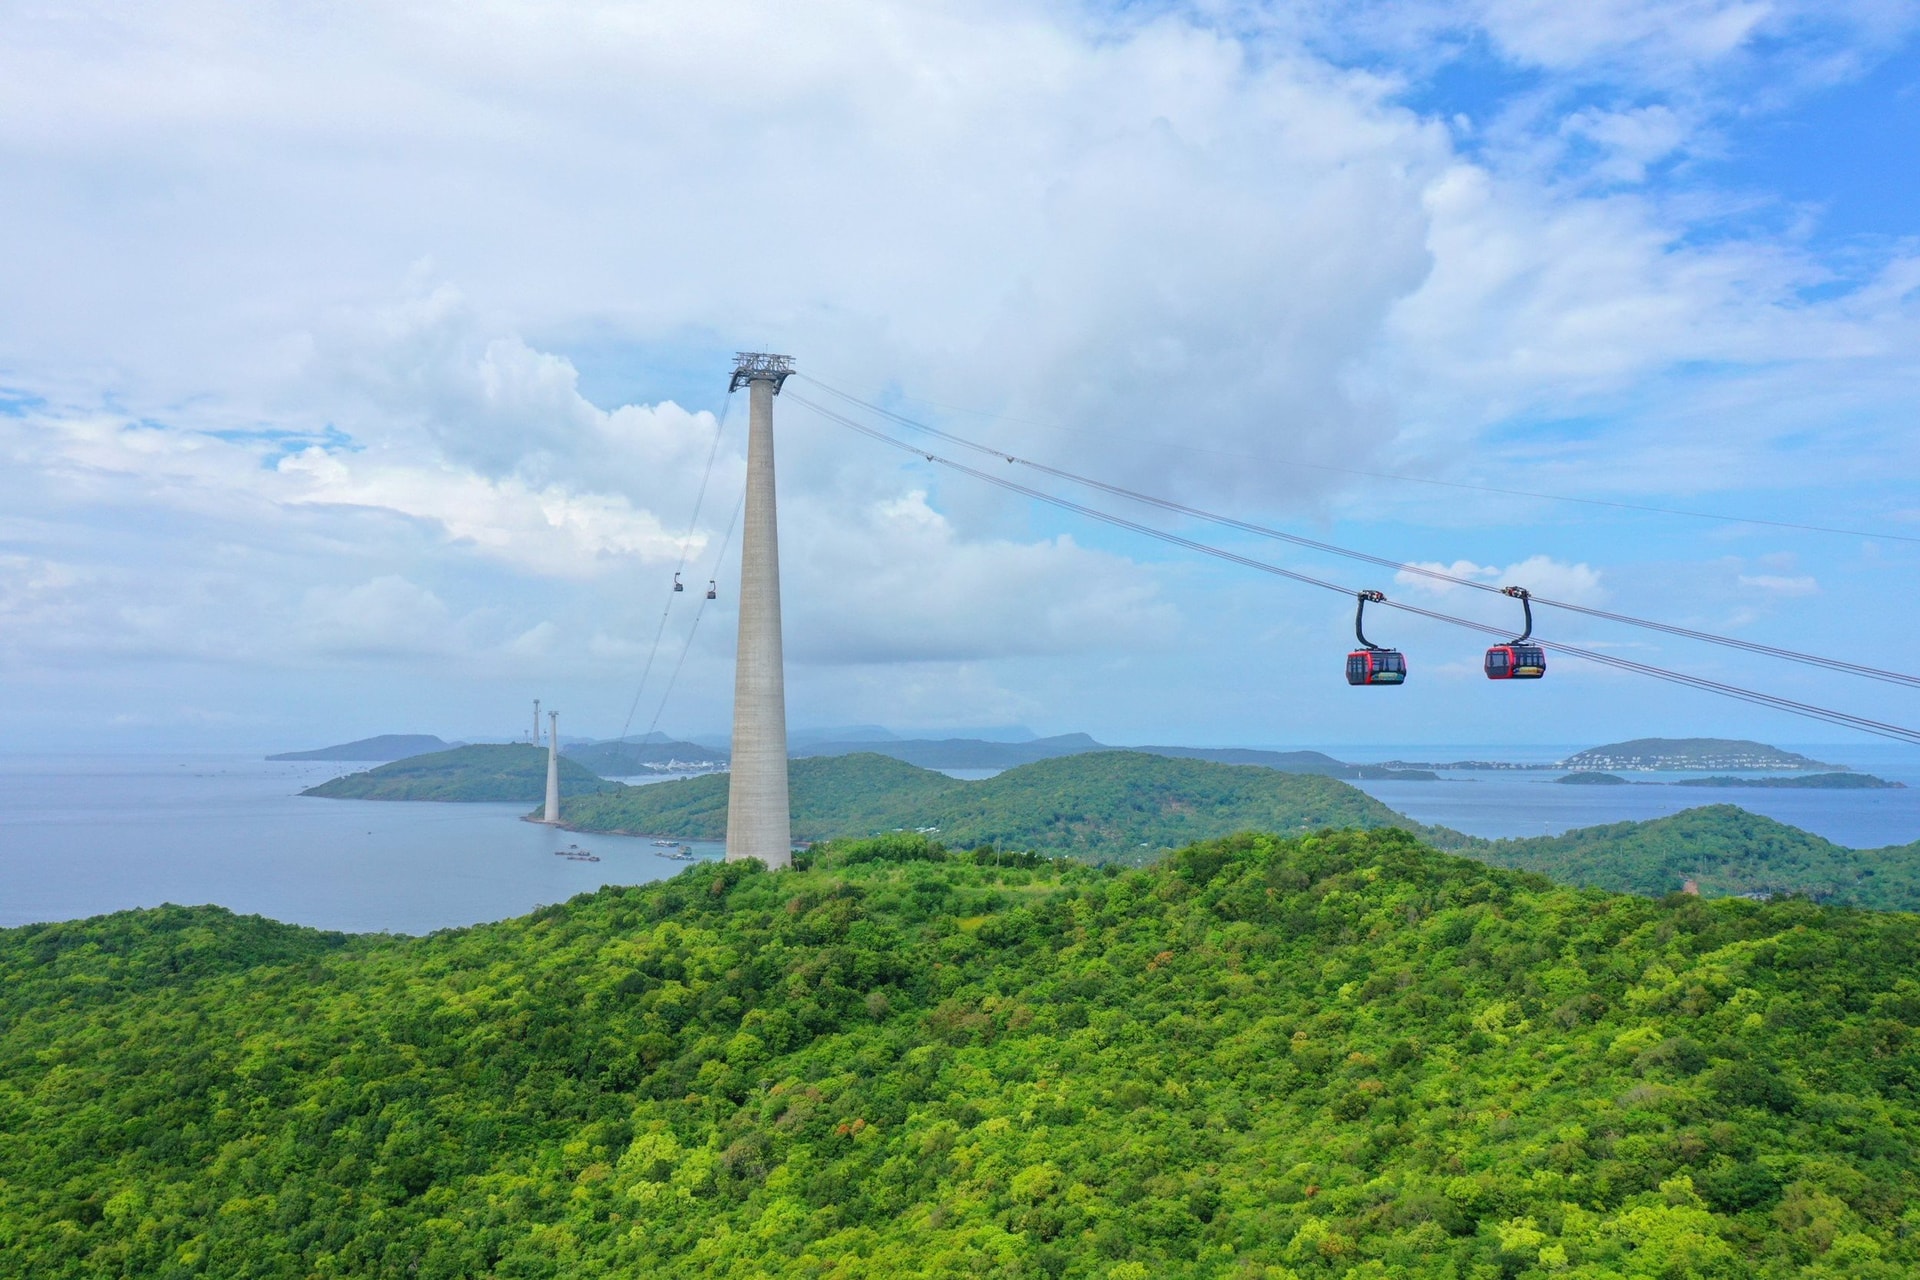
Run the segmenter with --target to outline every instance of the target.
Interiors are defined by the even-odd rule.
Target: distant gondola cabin
[[[1546,662],[1543,647],[1533,644],[1494,645],[1485,652],[1484,669],[1486,676],[1493,680],[1522,679],[1539,679],[1545,674]]]
[[[1407,672],[1406,662],[1402,653],[1396,650],[1375,648],[1352,651],[1347,659],[1346,674],[1349,685],[1399,685],[1405,681]]]

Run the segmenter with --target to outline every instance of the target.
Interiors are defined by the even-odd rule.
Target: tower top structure
[[[756,381],[770,381],[774,393],[778,394],[786,378],[794,372],[792,356],[753,352],[736,352],[736,363],[729,382],[729,394],[743,386]]]

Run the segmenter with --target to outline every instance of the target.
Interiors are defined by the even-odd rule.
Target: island
[[[1643,738],[1586,749],[1560,762],[1557,767],[1578,771],[1766,771],[1771,770],[1844,771],[1844,766],[1823,763],[1799,754],[1754,741],[1710,738]]]
[[[266,757],[268,761],[297,761],[386,762],[448,749],[459,744],[451,744],[434,735],[406,734],[386,734],[313,750],[277,753]]]
[[[324,798],[405,801],[536,803],[545,797],[548,751],[525,744],[476,744],[395,761],[365,772],[344,775],[303,791],[301,795]],[[559,763],[562,794],[571,797],[617,789],[619,784],[609,782],[562,755]]]
[[[1581,771],[1567,774],[1554,780],[1557,784],[1591,786],[1622,786],[1635,785],[1628,780],[1611,773],[1591,771]]]
[[[1714,776],[1680,780],[1668,785],[1688,787],[1737,788],[1828,789],[1904,789],[1905,783],[1883,779],[1873,775],[1853,772],[1828,772],[1822,773],[1744,778],[1735,776]]]

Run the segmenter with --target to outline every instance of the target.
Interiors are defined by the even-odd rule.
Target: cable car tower
[[[727,833],[726,860],[758,859],[772,870],[792,864],[773,433],[773,399],[793,370],[790,356],[744,352],[737,354],[728,392],[748,388],[750,413]]]

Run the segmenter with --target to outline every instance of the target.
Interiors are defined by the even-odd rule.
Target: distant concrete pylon
[[[541,736],[540,713],[541,700],[537,698],[533,700],[533,726],[531,744],[537,748],[540,744]]]
[[[758,859],[774,870],[791,865],[791,849],[772,403],[793,366],[790,357],[760,353],[738,353],[728,393],[744,385],[750,390],[750,413],[733,728],[730,771],[726,860]]]
[[[557,720],[557,712],[550,712],[549,754],[543,822],[557,826],[560,820],[560,805]]]

